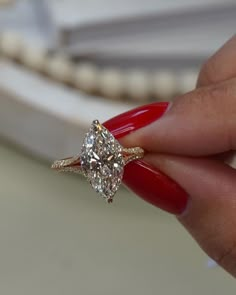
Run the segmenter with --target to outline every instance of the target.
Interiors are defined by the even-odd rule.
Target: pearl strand
[[[143,70],[123,70],[112,67],[101,69],[94,64],[87,62],[81,62],[77,64],[73,63],[67,56],[60,54],[56,54],[50,55],[46,49],[34,46],[30,46],[17,34],[10,32],[3,32],[0,37],[0,54],[9,59],[14,60],[28,68],[46,75],[54,80],[71,86],[86,93],[93,93],[112,99],[118,100],[124,98],[140,103],[152,100],[168,101],[172,99],[174,95],[184,93],[194,89],[197,78],[197,70],[193,69],[187,69],[181,72],[175,73],[169,70],[163,70],[150,72]]]

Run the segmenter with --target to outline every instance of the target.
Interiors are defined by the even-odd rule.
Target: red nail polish
[[[157,169],[146,163],[144,161],[138,160],[139,161],[134,161],[125,166],[123,181],[125,185],[142,198],[148,202],[162,209],[174,214],[180,214],[186,207],[188,197],[185,191],[174,181]],[[140,107],[117,116],[105,122],[103,125],[118,139],[134,131],[147,125],[160,118],[165,112],[169,104],[165,101],[160,103],[154,103]]]
[[[138,160],[129,163],[125,168],[123,180],[124,184],[128,187],[135,193],[148,202],[160,208],[173,214],[179,214],[183,212],[186,206],[188,197],[185,191],[175,182],[166,175],[160,171],[148,164],[142,161]]]
[[[117,139],[123,137],[128,134],[138,129],[147,125],[160,118],[165,112],[169,104],[168,102],[161,102],[159,103],[154,103],[139,107],[119,115],[107,121],[103,124]]]

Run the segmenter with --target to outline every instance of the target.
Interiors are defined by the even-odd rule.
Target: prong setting
[[[113,202],[113,198],[122,181],[125,165],[134,160],[142,158],[144,155],[144,151],[141,147],[127,148],[123,148],[120,144],[114,137],[98,120],[94,120],[88,132],[86,133],[81,150],[81,155],[55,161],[52,166],[52,168],[59,171],[80,173],[86,177],[95,191],[101,195],[109,203]]]
[[[81,167],[89,181],[92,187],[104,198],[110,203],[114,195],[118,189],[121,183],[123,175],[123,171],[125,163],[122,153],[123,148],[120,144],[108,130],[104,126],[100,124],[98,120],[94,120],[90,128],[89,132],[85,136],[81,152]]]

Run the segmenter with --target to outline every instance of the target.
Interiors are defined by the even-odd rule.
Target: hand
[[[139,195],[154,204],[177,215],[178,220],[183,224],[209,256],[233,275],[236,276],[236,171],[222,160],[229,155],[230,151],[236,150],[236,36],[229,41],[213,56],[207,61],[200,72],[196,90],[179,97],[170,105],[166,103],[158,103],[140,108],[121,115],[104,123],[126,147],[140,146],[147,151],[144,161],[127,165],[124,182]],[[183,189],[177,186],[170,178],[176,181]]]

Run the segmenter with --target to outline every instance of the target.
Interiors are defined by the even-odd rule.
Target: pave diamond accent
[[[118,189],[120,184],[121,184],[125,162],[122,153],[123,148],[110,132],[102,125],[96,119],[92,124],[89,131],[86,135],[83,144],[81,152],[81,167],[85,175],[88,179],[92,187],[102,196],[109,202],[111,202],[114,195]]]

